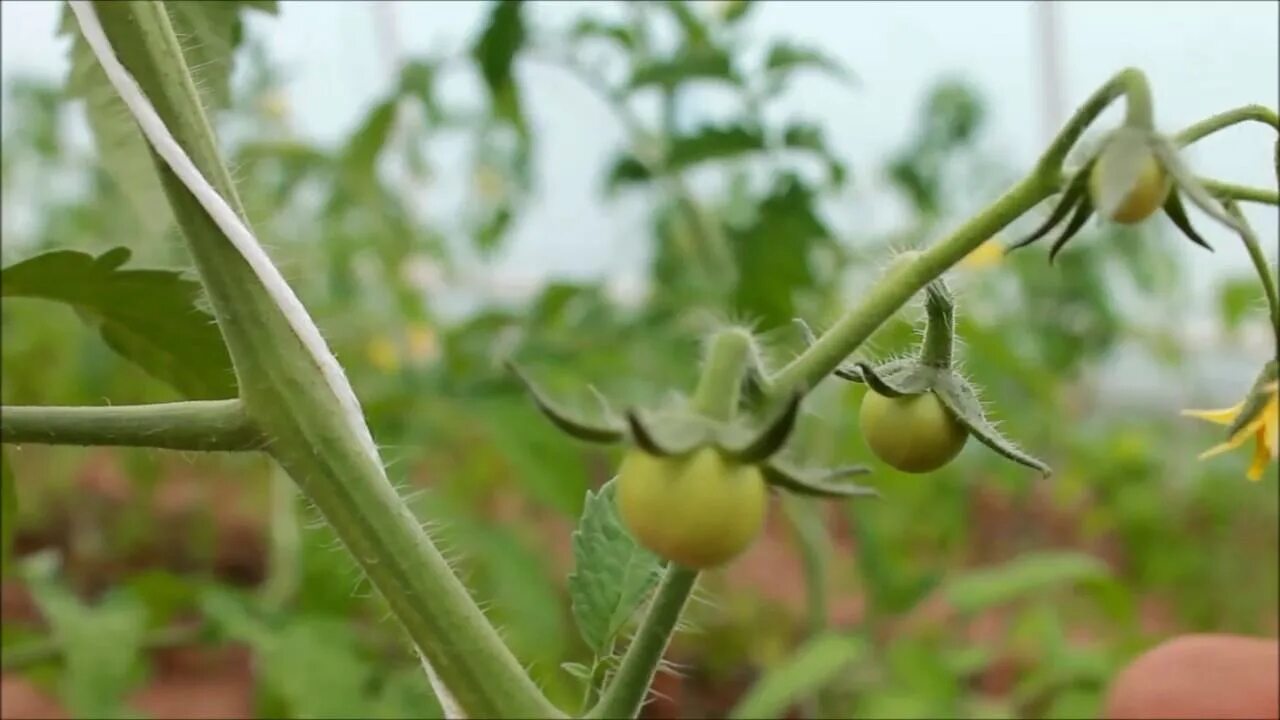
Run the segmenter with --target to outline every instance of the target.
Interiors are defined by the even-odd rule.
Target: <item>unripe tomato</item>
[[[930,392],[893,398],[886,397],[868,389],[860,409],[860,429],[870,449],[880,460],[899,470],[910,473],[927,473],[942,467],[955,457],[965,445],[968,435],[966,428],[944,407],[936,396]]]
[[[1163,168],[1152,153],[1147,153],[1140,172],[1133,186],[1110,217],[1112,221],[1123,224],[1134,224],[1146,219],[1163,205],[1170,189]],[[1095,207],[1100,207],[1101,187],[1101,177],[1105,171],[1103,161],[1095,163],[1089,177],[1089,190]]]
[[[661,458],[634,448],[624,457],[619,473],[616,499],[623,522],[639,543],[661,557],[688,568],[703,569],[722,565],[738,555],[750,545],[761,531],[767,506],[765,482],[757,466],[733,463],[712,448],[704,448],[684,457]]]

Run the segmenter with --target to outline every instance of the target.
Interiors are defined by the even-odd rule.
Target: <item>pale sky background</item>
[[[982,146],[1015,171],[1029,167],[1047,138],[1042,57],[1033,2],[781,2],[762,3],[748,17],[750,32],[762,45],[779,37],[814,46],[846,63],[860,77],[860,86],[848,91],[817,75],[804,75],[786,97],[786,111],[822,122],[835,152],[853,167],[856,198],[878,183],[870,176],[907,139],[926,89],[943,75],[959,75],[975,84],[988,104],[988,126]],[[1068,112],[1118,69],[1133,64],[1149,74],[1160,129],[1175,130],[1207,115],[1247,103],[1280,104],[1280,2],[1056,2],[1061,52],[1062,100]],[[633,239],[644,231],[642,206],[633,202],[601,203],[598,187],[603,167],[621,141],[621,130],[603,105],[563,72],[524,61],[517,69],[538,135],[539,195],[522,217],[504,253],[486,271],[525,285],[547,276],[623,276],[640,262]],[[283,2],[278,17],[256,16],[252,27],[290,78],[285,88],[299,133],[324,143],[342,139],[392,82],[372,2]],[[61,78],[66,71],[65,41],[54,37],[59,2],[0,2],[4,81],[19,73]],[[437,47],[464,48],[481,26],[487,2],[394,2],[395,32],[408,56]],[[1200,174],[1273,188],[1272,134],[1260,125],[1241,126],[1195,146],[1189,159]],[[1207,290],[1220,273],[1248,268],[1237,241],[1202,215],[1192,219],[1219,252],[1209,256],[1180,241],[1170,247],[1194,259],[1196,290]],[[881,203],[855,202],[832,220],[842,230],[865,231],[890,221]],[[533,24],[559,27],[594,3],[536,2],[526,15]],[[1250,206],[1246,209],[1274,259],[1278,217],[1274,208]]]

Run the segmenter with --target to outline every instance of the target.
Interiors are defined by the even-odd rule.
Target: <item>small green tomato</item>
[[[661,458],[634,448],[626,454],[620,469],[616,497],[621,518],[629,530],[642,545],[661,557],[688,568],[705,569],[725,564],[746,549],[760,533],[767,508],[766,486],[757,466],[732,463],[712,448],[704,448],[684,457]]]
[[[1112,221],[1122,224],[1134,224],[1145,220],[1164,204],[1170,189],[1164,170],[1153,154],[1148,152],[1135,183],[1110,217]],[[1103,171],[1103,162],[1096,162],[1090,174],[1089,183],[1089,191],[1095,207],[1100,207],[1101,187]]]
[[[860,409],[860,426],[861,432],[872,452],[883,462],[901,471],[911,473],[927,473],[944,466],[960,452],[967,440],[968,432],[952,415],[932,392],[889,398],[868,389]]]

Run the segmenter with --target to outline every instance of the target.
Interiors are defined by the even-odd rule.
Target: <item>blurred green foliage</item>
[[[494,4],[475,43],[461,55],[406,58],[397,81],[337,147],[318,145],[292,134],[277,71],[250,37],[235,55],[245,71],[217,117],[250,219],[349,372],[395,480],[539,684],[564,708],[577,708],[599,648],[596,611],[579,637],[584,599],[623,603],[571,578],[571,529],[617,457],[572,443],[542,420],[500,361],[514,353],[551,386],[587,380],[614,396],[641,398],[692,385],[702,330],[724,317],[754,322],[772,362],[785,362],[800,346],[786,328],[794,316],[821,327],[834,321],[895,251],[923,245],[1017,173],[976,149],[986,127],[983,97],[960,79],[942,79],[921,101],[920,115],[886,168],[847,169],[813,120],[778,114],[794,72],[819,71],[835,92],[856,92],[856,76],[817,49],[786,43],[757,48],[746,29],[752,3],[638,3],[613,20],[591,7],[563,30],[531,23],[532,8],[507,0]],[[1163,636],[1191,630],[1275,632],[1277,598],[1275,478],[1248,485],[1236,460],[1196,465],[1192,449],[1212,442],[1208,431],[1175,418],[1173,401],[1118,404],[1100,391],[1102,373],[1122,355],[1136,353],[1170,385],[1187,382],[1197,352],[1177,340],[1183,270],[1168,251],[1163,226],[1095,230],[1050,265],[1034,250],[956,269],[964,370],[984,389],[992,414],[1059,471],[1049,482],[977,450],[926,478],[875,467],[882,499],[788,514],[762,543],[785,552],[750,554],[738,564],[807,579],[783,597],[737,570],[709,575],[688,619],[701,633],[679,635],[670,658],[684,669],[679,704],[684,716],[778,716],[794,705],[813,717],[1079,717],[1096,713],[1107,679],[1124,661]],[[203,619],[196,643],[247,645],[255,656],[257,712],[268,717],[434,717],[440,712],[414,658],[332,534],[304,507],[296,542],[273,554],[283,511],[269,500],[270,470],[261,458],[23,448],[5,454],[17,480],[16,548],[43,621],[5,616],[4,652],[77,714],[125,713],[127,692],[146,680],[147,635],[188,617]],[[444,312],[441,286],[466,294],[465,264],[501,251],[536,192],[539,130],[525,115],[539,88],[522,82],[521,64],[549,61],[596,92],[624,124],[626,143],[600,162],[603,204],[624,192],[642,194],[649,213],[647,287],[639,301],[619,302],[602,281],[550,281],[519,307],[482,300],[466,313]],[[3,199],[24,209],[4,231],[4,265],[67,248],[98,254],[126,245],[137,267],[189,268],[150,172],[72,144],[65,119],[82,111],[78,65],[65,89],[17,79],[6,88],[12,119],[4,125]],[[110,350],[137,358],[46,302],[94,285],[44,277],[42,299],[5,299],[2,401],[7,404],[96,404],[171,400],[200,389],[158,381]],[[818,462],[867,461],[854,419],[862,389],[833,382],[815,395],[798,444]],[[908,224],[888,236],[835,226],[828,211],[881,176],[911,211]],[[737,96],[738,115],[678,128],[673,122],[690,86],[711,81]],[[240,19],[224,12],[183,18],[207,30],[209,62],[225,74]],[[1255,286],[1230,279],[1220,289],[1222,322],[1232,330],[1261,318]],[[869,353],[888,356],[912,344],[920,309],[913,304],[874,336]],[[463,184],[462,212],[435,219],[420,211],[421,189]],[[281,605],[265,602],[256,589],[270,573],[297,572],[298,587]],[[465,147],[469,183],[435,165],[432,150],[450,142]],[[192,308],[140,291],[136,302],[162,321]],[[439,92],[444,77],[474,82],[478,105]],[[645,93],[657,94],[655,118],[639,111]],[[38,549],[60,550],[58,571]]]

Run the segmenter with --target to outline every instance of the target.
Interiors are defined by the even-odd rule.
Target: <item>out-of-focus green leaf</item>
[[[679,27],[683,36],[684,44],[688,47],[700,48],[709,46],[711,42],[710,31],[706,24],[694,11],[691,3],[686,0],[665,0],[659,5],[668,11]]]
[[[1233,331],[1239,328],[1243,321],[1252,314],[1256,313],[1258,317],[1263,317],[1266,309],[1265,295],[1257,278],[1251,275],[1225,280],[1218,290],[1218,301],[1220,314],[1227,329]]]
[[[796,315],[796,302],[800,292],[814,288],[822,278],[816,265],[813,250],[832,241],[830,232],[818,215],[812,189],[793,175],[781,180],[759,206],[755,223],[744,229],[735,229],[731,234],[732,247],[738,266],[739,283],[734,296],[735,312],[760,323],[763,330],[789,323]]]
[[[741,20],[755,7],[756,3],[752,0],[723,0],[719,3],[720,13],[720,17],[727,23],[735,23]]]
[[[796,45],[785,41],[776,43],[769,49],[764,66],[767,72],[774,73],[780,78],[785,78],[792,72],[802,69],[812,69],[821,71],[847,84],[852,84],[855,79],[851,71],[840,62],[816,49]]]
[[[763,150],[765,146],[763,134],[759,130],[740,124],[719,126],[705,126],[690,133],[670,138],[667,142],[666,169],[673,172],[678,172],[703,162],[726,159],[747,153]],[[652,173],[635,155],[627,154],[617,159],[608,175],[607,186],[611,191],[625,184],[652,180]]]
[[[636,44],[636,39],[632,30],[624,25],[604,22],[592,17],[584,17],[577,21],[569,32],[571,38],[580,39],[597,38],[610,40],[625,50],[633,50]]]
[[[780,665],[768,671],[747,693],[730,714],[735,718],[775,718],[784,717],[788,709],[797,702],[810,696],[825,685],[834,681],[850,665],[866,654],[867,646],[861,639],[828,632],[813,638]]]
[[[514,65],[516,56],[526,41],[526,31],[523,18],[523,4],[521,0],[499,0],[494,5],[486,26],[472,50],[472,56],[479,65],[481,73],[489,92],[494,114],[510,123],[521,132],[525,133],[525,122],[517,85],[514,81]]]
[[[1019,600],[1037,593],[1079,584],[1099,581],[1110,577],[1110,571],[1105,563],[1093,556],[1076,552],[1038,552],[1025,555],[999,566],[968,571],[945,582],[942,590],[949,603],[962,613],[972,613],[991,607]]]
[[[136,241],[159,240],[172,223],[172,216],[148,148],[130,113],[119,98],[83,37],[69,7],[65,7],[58,34],[73,36],[67,85],[68,94],[85,99],[88,122],[102,166],[130,203],[138,227]],[[202,2],[165,3],[176,35],[182,40],[182,50],[187,65],[192,71],[205,109],[215,111],[226,107],[230,98],[230,80],[233,53],[243,37],[242,12],[249,8],[275,14],[276,4],[268,1],[202,0]],[[104,25],[133,22],[128,3],[97,2],[95,7]],[[127,68],[132,54],[140,49],[115,48]]]
[[[51,627],[53,636],[59,647],[64,665],[59,685],[59,697],[75,717],[113,718],[134,716],[125,706],[126,697],[142,678],[140,658],[146,621],[145,609],[133,598],[125,594],[111,594],[93,606],[85,605],[56,578],[57,562],[53,555],[41,554],[29,558],[24,564],[24,577],[33,598]]]
[[[514,480],[538,502],[570,517],[577,514],[586,488],[586,471],[581,450],[566,440],[562,432],[547,421],[524,396],[498,401],[477,401],[475,405],[476,416],[484,420],[497,452],[510,463],[515,472]]]
[[[395,122],[397,103],[394,98],[379,103],[368,112],[358,128],[347,141],[342,153],[342,165],[345,173],[353,184],[366,185],[373,183],[378,157],[385,146]]]
[[[414,60],[405,63],[401,70],[400,81],[400,94],[417,99],[423,106],[427,119],[436,124],[444,119],[444,111],[437,96],[436,88],[438,69],[437,63],[424,60]]]
[[[685,51],[672,58],[652,62],[641,65],[635,69],[629,83],[630,89],[635,90],[652,86],[671,88],[692,80],[720,81],[736,85],[741,82],[734,70],[731,57],[722,51],[708,48]]]
[[[16,486],[5,448],[0,448],[0,576],[8,576],[13,542],[16,531],[17,507]]]
[[[235,397],[236,383],[229,355],[212,317],[195,306],[201,285],[172,270],[120,270],[130,256],[129,248],[117,247],[96,257],[77,251],[63,250],[47,252],[0,270],[0,297],[36,298],[69,304],[85,322],[95,326],[108,346],[155,377],[171,385],[188,397],[202,400]]]
[[[594,493],[588,493],[578,529],[571,535],[575,565],[568,579],[573,615],[584,640],[597,656],[606,654],[617,635],[625,626],[657,581],[660,565],[657,557],[638,545],[622,524],[615,502],[615,487],[612,481]]]
[[[425,674],[420,668],[406,668],[392,673],[384,680],[374,704],[374,712],[361,716],[370,718],[416,720],[438,720],[445,717],[436,696],[432,691]]]
[[[345,622],[321,617],[299,617],[290,619],[287,625],[258,644],[255,648],[264,683],[285,702],[293,717],[308,718],[341,717],[362,717],[367,709],[365,695],[373,668],[358,655],[353,631]]]

